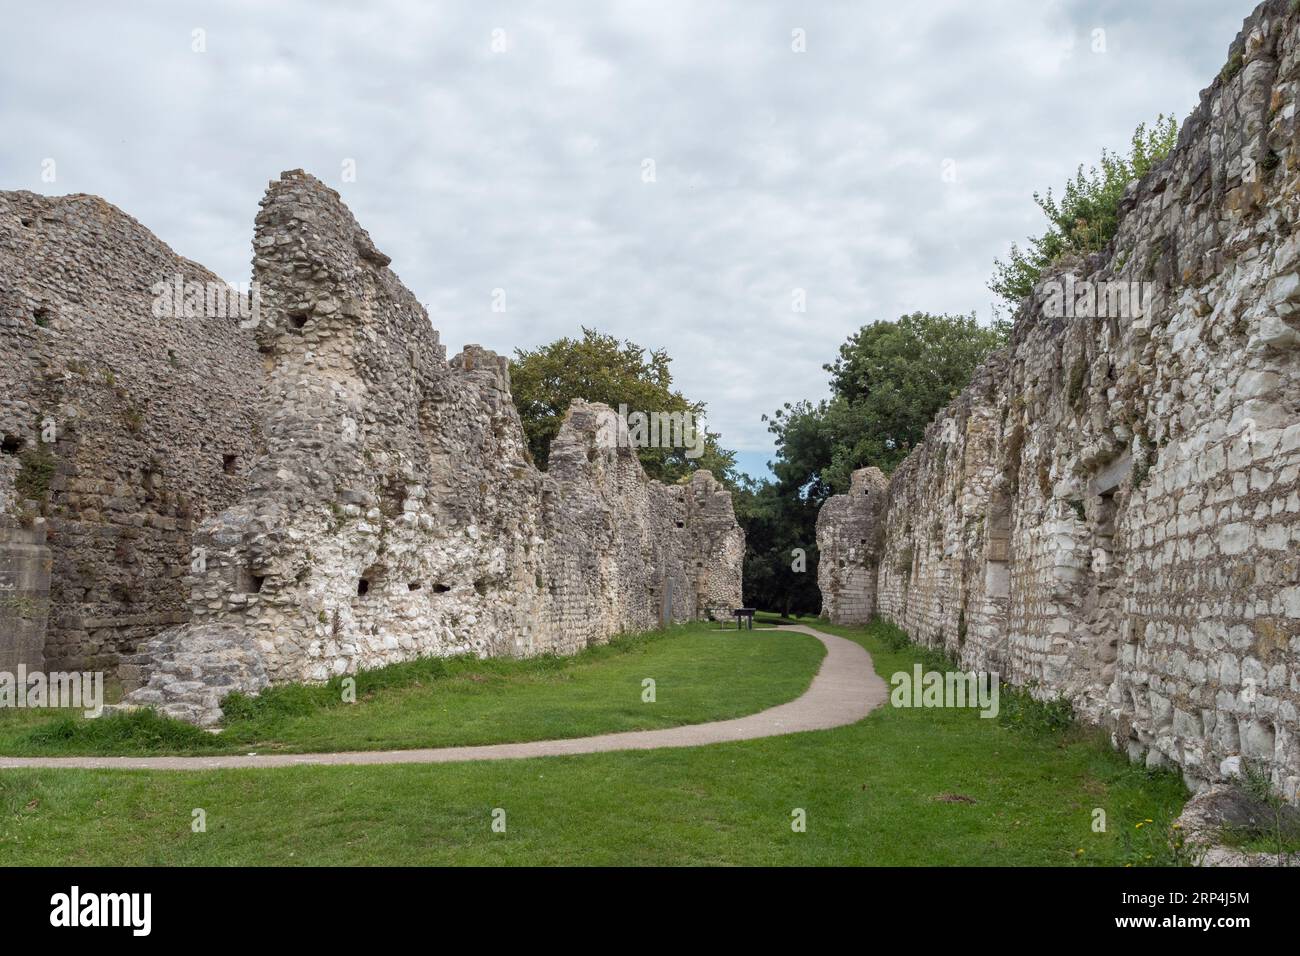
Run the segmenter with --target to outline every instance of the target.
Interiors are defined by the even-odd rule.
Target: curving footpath
[[[855,642],[801,625],[791,625],[775,629],[809,634],[822,642],[828,652],[806,692],[794,700],[745,717],[655,730],[622,732],[575,738],[489,745],[384,751],[184,757],[0,757],[0,769],[53,768],[144,770],[200,770],[270,768],[315,765],[429,764],[466,761],[510,759],[697,746],[833,728],[857,722],[885,700],[889,692],[886,682],[876,674],[869,653]]]

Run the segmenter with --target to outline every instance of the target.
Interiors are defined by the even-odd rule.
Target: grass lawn
[[[854,726],[701,748],[430,766],[326,767],[200,772],[0,771],[0,861],[30,864],[733,864],[1074,865],[1168,862],[1164,836],[1187,795],[1178,777],[1131,766],[1094,734],[1072,729],[1034,733],[978,717],[974,711],[883,708]],[[885,678],[926,656],[911,646],[896,649],[881,629],[823,628],[863,642]],[[1093,832],[1094,808],[1106,811],[1106,832]],[[195,809],[206,813],[206,832],[191,832]],[[505,811],[506,832],[493,832],[493,810]],[[806,833],[792,830],[796,810],[806,813]],[[504,683],[496,692],[511,699],[521,689]],[[716,689],[722,700],[733,699],[724,677]]]
[[[0,753],[9,755],[262,753],[415,748],[525,741],[667,727],[747,715],[798,697],[806,689],[825,654],[816,638],[795,633],[722,631],[702,621],[644,635],[626,636],[571,657],[548,655],[524,660],[461,658],[419,660],[357,675],[355,704],[345,703],[339,679],[324,686],[278,687],[256,698],[237,698],[226,705],[226,727],[220,736],[145,712],[88,720],[80,715],[37,710],[0,709]],[[655,702],[643,702],[643,680],[654,679]]]

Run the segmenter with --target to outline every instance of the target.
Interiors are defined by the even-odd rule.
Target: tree
[[[1178,126],[1174,118],[1160,114],[1152,127],[1140,123],[1133,135],[1127,157],[1103,149],[1100,169],[1092,166],[1086,176],[1081,163],[1074,179],[1067,182],[1061,200],[1055,200],[1050,189],[1045,197],[1035,193],[1033,199],[1049,220],[1048,230],[1039,237],[1030,238],[1027,252],[1012,244],[1007,261],[995,260],[995,274],[988,286],[1014,309],[1031,292],[1045,270],[1067,255],[1084,255],[1103,249],[1113,237],[1118,226],[1118,207],[1127,186],[1142,177],[1155,164],[1166,157],[1176,143]]]
[[[818,402],[789,403],[765,419],[776,440],[777,456],[771,464],[775,479],[748,489],[743,519],[748,541],[745,575],[745,599],[748,604],[790,612],[815,613],[821,604],[816,582],[815,524],[819,508],[829,495],[847,491],[854,469],[874,465],[889,473],[921,439],[934,416],[966,386],[979,362],[1007,340],[1006,324],[983,327],[973,317],[913,313],[893,322],[877,322],[863,327],[841,346],[836,361],[825,366],[831,377],[831,398]],[[791,568],[796,547],[807,553],[807,569],[802,573]]]
[[[813,498],[786,494],[780,482],[750,482],[732,495],[737,504],[737,516],[746,534],[746,553],[743,571],[743,592],[746,605],[777,611],[784,614],[816,612],[821,604],[816,580],[817,552],[814,536],[809,534],[809,528],[815,528],[817,504]]]
[[[558,433],[568,407],[575,398],[607,404],[616,411],[623,405],[631,412],[689,413],[704,435],[702,455],[688,458],[686,448],[638,448],[639,459],[649,477],[674,483],[698,468],[708,469],[728,487],[736,486],[735,454],[718,446],[719,435],[704,428],[705,403],[690,401],[672,387],[671,360],[664,349],[653,350],[583,327],[581,338],[564,338],[532,350],[517,349],[511,369],[512,391],[533,460],[543,469],[547,466],[550,444]]]
[[[826,488],[836,493],[848,490],[852,471],[872,464],[889,473],[923,437],[934,416],[968,384],[975,369],[991,351],[1005,343],[1009,330],[1004,322],[982,327],[973,316],[936,315],[918,312],[903,316],[896,322],[877,322],[863,327],[841,346],[836,361],[823,367],[831,374],[832,397],[820,415],[825,436],[820,443],[830,446],[830,461],[822,467],[820,478]],[[808,445],[811,439],[795,433],[795,449]]]

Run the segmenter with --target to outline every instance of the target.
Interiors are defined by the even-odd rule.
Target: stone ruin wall
[[[859,625],[868,623],[876,613],[879,522],[883,510],[878,506],[887,490],[887,479],[877,468],[855,470],[848,494],[830,497],[818,513],[818,585],[823,597],[822,615],[840,624]],[[835,531],[822,536],[820,529],[824,527]]]
[[[1009,348],[992,356],[887,482],[874,468],[856,473],[851,494],[828,500],[818,520],[823,612],[834,621],[857,622],[877,612],[928,645],[944,647],[969,668],[994,670],[1043,696],[1066,695],[1083,718],[1111,729],[1116,746],[1152,766],[1175,764],[1195,789],[1225,776],[1239,757],[1266,770],[1278,790],[1294,801],[1300,784],[1300,228],[1300,156],[1295,96],[1300,75],[1300,21],[1286,2],[1269,2],[1252,14],[1231,50],[1227,66],[1186,123],[1173,154],[1125,195],[1117,237],[1104,253],[1063,267],[1051,279],[1150,281],[1154,298],[1144,317],[1054,319],[1047,308],[1050,286],[1043,286],[1018,312]]]
[[[258,402],[263,364],[252,338],[233,321],[154,316],[155,282],[223,283],[211,272],[177,255],[129,216],[95,196],[46,197],[27,192],[0,192],[0,592],[0,667],[43,666],[54,669],[114,670],[121,655],[132,653],[141,640],[187,617],[183,572],[195,523],[233,502],[243,490],[245,473],[260,447]]]
[[[132,220],[96,198],[0,194],[5,208],[58,210],[58,224],[33,248],[7,230],[2,280],[21,291],[6,304],[5,366],[12,386],[0,399],[4,424],[33,448],[35,421],[54,407],[67,423],[52,451],[55,474],[46,500],[17,502],[15,457],[0,477],[4,512],[47,526],[54,560],[46,656],[70,666],[118,667],[130,702],[207,724],[219,718],[219,698],[232,689],[257,691],[271,681],[314,680],[425,655],[565,653],[664,621],[727,615],[739,602],[743,542],[728,492],[705,471],[672,487],[647,479],[632,448],[617,439],[618,420],[606,406],[574,403],[553,445],[547,474],[533,467],[511,397],[507,360],[474,345],[449,360],[426,314],[334,192],[299,170],[271,184],[257,217],[253,259],[261,306],[255,320],[153,319],[149,289],[158,274],[218,280],[174,255]],[[54,301],[55,322],[34,323],[32,303]],[[132,600],[112,604],[115,584]]]

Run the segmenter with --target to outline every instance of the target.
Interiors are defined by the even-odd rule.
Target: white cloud
[[[1220,66],[1250,0],[1200,0],[1156,5],[1098,2],[927,3],[620,3],[601,6],[571,0],[542,6],[483,3],[234,3],[215,10],[166,1],[112,7],[94,2],[31,5],[0,39],[0,170],[5,188],[98,193],[132,214],[181,252],[235,281],[248,276],[252,220],[267,180],[300,165],[338,188],[408,286],[423,300],[449,349],[473,340],[507,354],[591,326],[671,351],[679,387],[710,405],[712,424],[732,447],[760,451],[771,447],[760,416],[785,402],[825,393],[823,365],[857,326],[915,309],[988,313],[991,261],[1039,225],[1030,193],[1060,181],[1104,146],[1121,147],[1137,122],[1171,110],[1184,117]],[[510,312],[491,313],[491,289],[507,288]],[[59,182],[39,181],[44,157],[58,160]],[[808,313],[790,311],[792,289],[807,289]],[[356,160],[357,182],[339,182],[343,160]],[[1106,53],[1091,52],[1092,30],[1106,29]],[[795,27],[806,31],[807,53],[790,50]],[[207,53],[190,50],[195,28],[206,30]],[[656,163],[657,183],[640,181],[645,158]],[[940,178],[947,159],[955,161],[956,183]],[[491,49],[497,29],[505,31],[506,52]]]

